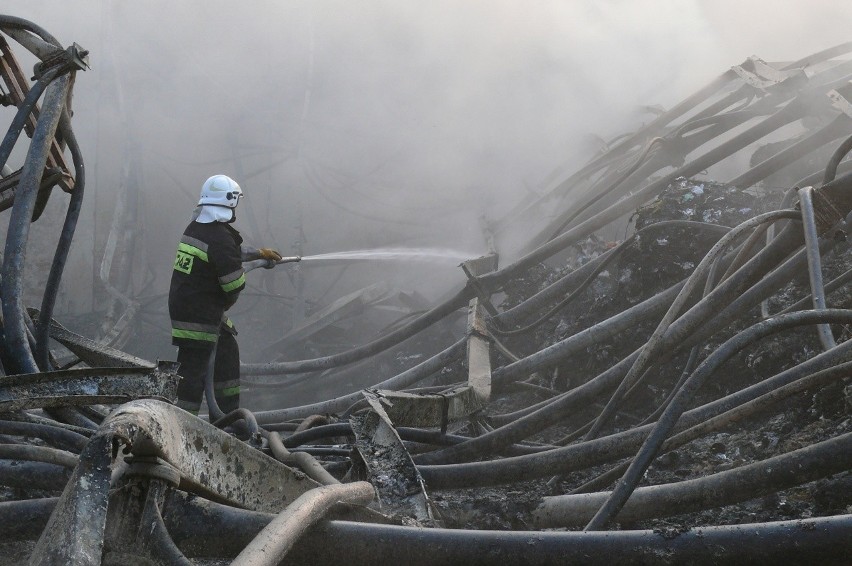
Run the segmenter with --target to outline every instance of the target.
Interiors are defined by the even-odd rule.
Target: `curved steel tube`
[[[339,502],[366,504],[373,500],[375,493],[372,485],[367,482],[356,482],[349,484],[342,484],[319,487],[301,496],[276,516],[234,560],[230,566],[273,566],[280,563],[300,537],[304,533],[315,523],[322,519],[325,513],[335,504]]]

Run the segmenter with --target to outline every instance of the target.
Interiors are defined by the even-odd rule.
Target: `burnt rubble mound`
[[[545,564],[557,562],[592,564],[845,564],[852,549],[852,300],[847,218],[852,209],[852,173],[846,155],[852,147],[852,45],[843,45],[787,63],[768,63],[753,56],[635,131],[616,138],[582,167],[560,178],[504,218],[483,223],[491,253],[461,264],[467,282],[436,305],[419,295],[375,285],[308,309],[304,322],[267,339],[262,361],[240,364],[244,407],[224,416],[213,401],[199,418],[174,406],[180,368],[172,361],[153,362],[130,352],[152,323],[150,297],[140,297],[127,282],[102,277],[111,299],[103,312],[81,314],[91,333],[53,314],[84,195],[83,157],[67,106],[78,72],[87,69],[87,52],[76,43],[67,49],[41,27],[19,18],[0,15],[3,101],[17,110],[1,147],[0,210],[8,219],[0,282],[0,527],[3,564],[311,564],[345,560],[347,564]],[[26,252],[35,224],[61,234],[50,259]],[[62,227],[47,224],[42,215],[49,198],[69,200]],[[39,59],[34,78],[21,70],[11,45],[15,43]],[[110,252],[118,263],[134,235],[125,223]],[[525,244],[507,260],[499,252],[520,238]],[[26,302],[38,288],[38,308]]]

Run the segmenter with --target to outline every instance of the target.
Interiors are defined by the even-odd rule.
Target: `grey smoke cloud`
[[[92,69],[77,77],[74,125],[88,161],[91,231],[80,235],[95,251],[104,241],[125,167],[137,171],[144,256],[139,258],[155,275],[153,290],[165,290],[175,243],[205,177],[220,172],[237,177],[248,194],[238,220],[247,240],[273,244],[288,253],[300,224],[306,237],[306,254],[374,247],[435,246],[481,253],[485,247],[477,218],[483,213],[494,220],[539,190],[554,169],[570,170],[590,157],[589,133],[605,139],[632,129],[651,117],[637,108],[658,103],[667,108],[751,54],[773,61],[791,60],[849,39],[852,4],[842,1],[639,0],[635,1],[314,1],[139,0],[134,2],[5,0],[1,11],[39,23],[66,45],[76,41],[91,51]],[[427,276],[421,271],[407,268],[399,280],[416,286]],[[443,274],[444,281],[461,279],[457,270]]]

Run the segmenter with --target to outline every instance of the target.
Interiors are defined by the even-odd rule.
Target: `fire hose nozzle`
[[[302,257],[300,256],[290,256],[288,257],[283,257],[279,260],[276,261],[276,264],[281,264],[286,263],[297,262],[301,261]]]

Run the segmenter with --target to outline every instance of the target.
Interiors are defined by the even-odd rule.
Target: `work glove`
[[[258,251],[260,258],[267,260],[267,264],[263,267],[266,269],[271,269],[275,267],[277,261],[282,259],[281,254],[277,251],[273,249],[269,248],[260,248]]]
[[[260,248],[258,251],[260,258],[273,261],[278,261],[282,259],[281,254],[277,251],[271,248]]]

